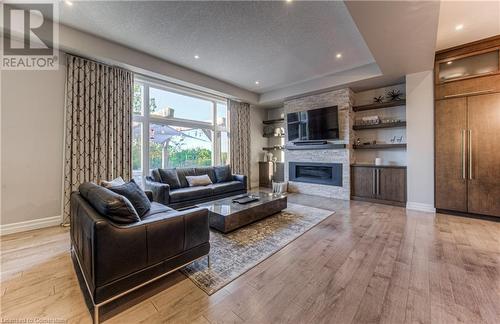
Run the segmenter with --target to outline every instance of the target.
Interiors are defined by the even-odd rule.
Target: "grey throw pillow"
[[[214,169],[215,168],[211,166],[209,167],[199,167],[195,168],[195,175],[208,175],[212,183],[216,183],[216,179]]]
[[[219,183],[231,181],[232,181],[232,173],[230,165],[225,165],[223,166],[215,166],[214,168],[215,176],[218,184]]]
[[[212,184],[212,182],[210,178],[206,173],[205,175],[195,176],[186,176],[186,179],[189,185],[189,187],[204,186]]]
[[[169,185],[171,189],[177,189],[181,187],[181,185],[176,169],[158,169],[160,175],[161,181],[161,182]]]
[[[101,215],[108,218],[114,222],[122,224],[127,224],[141,221],[135,209],[127,198],[108,189],[91,182],[87,182],[80,185],[79,188],[80,195]]]
[[[133,179],[131,181],[123,185],[110,187],[109,190],[121,195],[128,199],[135,209],[140,218],[151,208],[151,203],[147,196],[141,188],[137,185]]]

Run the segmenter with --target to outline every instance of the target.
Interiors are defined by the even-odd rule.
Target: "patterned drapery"
[[[230,157],[233,173],[247,175],[248,177],[247,185],[250,186],[250,104],[230,100],[228,101],[230,120],[230,144],[231,150]]]
[[[120,176],[126,180],[131,178],[131,135],[133,88],[133,74],[128,71],[79,57],[68,55],[67,62],[65,116],[65,158],[64,181],[64,225],[69,222],[71,192],[77,190],[80,184],[87,181],[99,182],[104,179],[110,180]]]

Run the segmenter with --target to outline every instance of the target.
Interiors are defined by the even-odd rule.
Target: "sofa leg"
[[[94,314],[93,323],[95,324],[99,324],[99,307],[96,305],[94,305]]]
[[[211,267],[210,256],[211,255],[207,254],[207,259],[208,267],[210,268]]]

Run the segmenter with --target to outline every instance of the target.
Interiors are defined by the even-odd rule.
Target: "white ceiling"
[[[440,9],[436,48],[438,50],[444,49],[500,34],[500,1],[442,1]],[[455,26],[463,24],[463,29],[456,31]]]
[[[60,22],[71,27],[108,39],[231,83],[254,92],[262,93],[356,68],[374,62],[373,58],[343,2],[336,1],[308,2],[263,1],[257,2],[242,1],[232,2],[130,2],[74,2],[72,6],[60,5]],[[342,53],[342,59],[336,59],[336,53]],[[201,59],[195,60],[193,55],[199,55]]]
[[[142,1],[101,1],[75,2],[70,6],[60,3],[60,22],[81,31],[101,37],[226,82],[260,95],[258,103],[264,105],[272,105],[297,95],[341,87],[347,85],[358,91],[368,87],[384,86],[401,79],[405,74],[433,69],[440,2],[436,1],[236,1],[229,2],[209,1],[202,2]],[[336,59],[336,53],[342,53],[342,59]],[[199,55],[200,59],[196,60],[193,55]]]

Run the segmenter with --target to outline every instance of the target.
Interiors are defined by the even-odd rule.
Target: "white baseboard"
[[[428,204],[413,202],[407,202],[406,209],[419,211],[435,213],[436,210],[432,204]]]
[[[62,221],[62,217],[61,215],[55,216],[38,219],[21,222],[2,225],[0,225],[0,235],[4,235],[21,232],[42,228],[47,227],[59,225]]]

